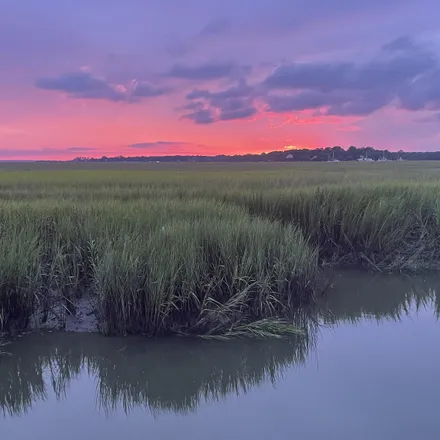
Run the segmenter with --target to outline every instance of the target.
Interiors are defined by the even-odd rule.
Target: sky
[[[205,155],[255,153],[294,148],[316,148],[336,145],[412,151],[440,151],[440,4],[435,0],[373,0],[356,2],[351,0],[151,0],[0,0],[0,160],[69,159],[78,156],[201,154]]]

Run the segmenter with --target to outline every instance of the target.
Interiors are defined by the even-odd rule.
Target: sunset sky
[[[440,150],[440,7],[435,0],[374,0],[357,2],[348,0],[105,0],[0,0],[0,160],[29,159],[70,159],[76,156],[246,153],[279,150],[287,146],[306,148],[355,145],[396,150]]]

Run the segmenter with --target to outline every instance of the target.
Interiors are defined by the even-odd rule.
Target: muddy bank
[[[99,332],[100,328],[98,316],[98,310],[97,297],[90,295],[83,295],[82,297],[70,300],[67,304],[65,299],[55,296],[51,297],[45,304],[38,307],[35,313],[30,317],[29,330],[45,330],[75,332]]]

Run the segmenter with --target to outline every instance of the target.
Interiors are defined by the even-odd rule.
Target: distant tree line
[[[401,150],[397,152],[391,152],[387,150],[378,150],[371,147],[359,148],[351,145],[347,150],[339,146],[314,149],[300,149],[281,151],[273,151],[268,153],[254,154],[230,155],[217,155],[213,156],[195,155],[153,156],[135,156],[131,157],[119,156],[112,157],[102,156],[101,158],[81,157],[77,157],[72,161],[79,162],[246,162],[315,161],[320,162],[332,160],[347,161],[354,161],[363,158],[367,158],[373,160],[385,159],[392,160],[440,160],[440,151],[430,152],[405,152]]]

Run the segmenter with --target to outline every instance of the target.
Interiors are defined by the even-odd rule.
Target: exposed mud
[[[96,298],[90,295],[84,295],[80,298],[67,302],[55,294],[44,304],[40,306],[30,319],[29,328],[32,330],[46,330],[76,332],[99,332],[99,325]]]

